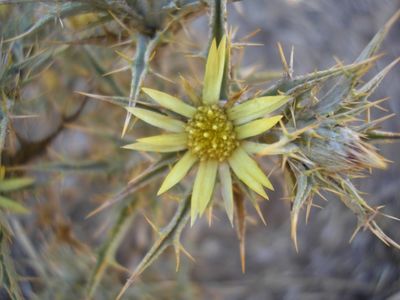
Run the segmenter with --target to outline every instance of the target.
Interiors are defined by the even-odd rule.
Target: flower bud
[[[316,131],[316,135],[310,138],[302,145],[302,149],[307,158],[314,163],[316,168],[322,168],[329,172],[347,171],[348,172],[358,172],[370,168],[386,168],[386,161],[377,153],[374,147],[363,140],[359,133],[347,127],[338,126],[333,128],[320,127]]]

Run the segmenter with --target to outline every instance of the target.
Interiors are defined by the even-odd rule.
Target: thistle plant
[[[380,214],[379,208],[374,208],[368,205],[351,181],[352,178],[360,177],[373,168],[386,169],[387,161],[378,154],[376,147],[371,143],[376,139],[387,139],[398,138],[398,134],[376,130],[377,126],[391,115],[375,120],[371,120],[371,110],[387,99],[371,101],[370,97],[388,72],[398,63],[398,58],[367,82],[363,82],[362,78],[377,59],[376,53],[383,38],[392,25],[400,17],[398,12],[388,22],[385,26],[372,40],[351,66],[339,66],[318,78],[313,79],[302,82],[305,78],[291,78],[288,70],[287,74],[289,78],[268,90],[266,94],[282,88],[286,93],[294,98],[293,104],[287,108],[287,122],[282,134],[277,138],[281,141],[287,141],[293,131],[303,128],[304,132],[297,136],[296,140],[286,144],[290,150],[284,154],[284,165],[290,189],[294,191],[291,215],[291,235],[296,248],[298,247],[296,233],[299,212],[304,207],[311,208],[314,194],[322,196],[321,191],[331,192],[338,196],[343,202],[357,217],[358,225],[352,237],[362,228],[369,229],[386,244],[399,248],[399,244],[386,235],[375,221],[375,217]],[[260,152],[267,153],[273,144]],[[287,62],[283,58],[283,64],[287,66]]]
[[[25,294],[34,299],[68,299],[69,286],[74,297],[88,299],[141,298],[131,286],[140,286],[148,290],[151,283],[136,281],[169,247],[173,246],[178,270],[182,253],[192,260],[197,259],[182,245],[181,238],[185,228],[189,232],[201,223],[206,210],[210,226],[220,206],[224,208],[230,223],[237,230],[242,268],[244,273],[246,225],[251,217],[246,208],[249,201],[265,225],[262,209],[263,200],[278,201],[270,179],[273,172],[286,190],[290,208],[291,237],[296,251],[301,252],[301,240],[297,238],[297,226],[304,209],[308,218],[316,198],[325,198],[329,192],[355,214],[357,223],[352,239],[360,229],[368,229],[387,245],[399,249],[400,245],[386,233],[378,222],[380,217],[398,220],[381,206],[373,207],[355,185],[355,179],[367,176],[374,169],[384,169],[391,163],[380,154],[376,141],[392,142],[400,134],[381,130],[378,126],[392,115],[372,119],[372,112],[388,99],[372,100],[374,91],[399,60],[395,60],[369,79],[365,76],[380,58],[379,49],[383,40],[400,16],[398,11],[375,36],[353,63],[346,65],[339,61],[332,68],[294,77],[294,49],[287,61],[282,46],[278,45],[283,67],[283,74],[272,84],[269,76],[260,88],[250,77],[263,79],[264,72],[253,72],[249,78],[245,76],[239,59],[243,49],[251,44],[240,40],[233,29],[228,31],[227,1],[165,0],[113,1],[109,0],[49,1],[4,1],[0,2],[0,14],[11,12],[25,16],[22,21],[1,17],[0,72],[1,121],[0,136],[0,273],[6,293],[13,299],[22,299]],[[145,220],[155,232],[152,246],[140,255],[140,260],[132,272],[128,259],[121,264],[116,253],[128,244],[129,237],[145,227],[140,220]],[[174,36],[186,31],[189,21],[205,14],[209,20],[209,40],[199,48]],[[41,113],[54,120],[49,135],[39,139],[22,132],[17,119],[35,119]],[[200,62],[201,68],[192,68],[192,76],[188,75],[189,63],[170,76],[158,68],[170,64],[164,59],[157,59],[166,53],[178,56],[177,65],[185,59]],[[28,253],[29,264],[10,258],[11,240]],[[28,292],[20,288],[16,271],[28,269],[37,282],[28,282]],[[65,193],[67,200],[80,196],[78,204],[60,202],[64,183],[81,187]],[[84,149],[85,159],[77,161],[68,156],[69,146]],[[86,234],[86,240],[75,233],[80,223],[90,224],[96,229]],[[84,135],[84,142],[72,143],[62,134],[71,131]],[[15,199],[7,193],[32,185],[29,192]],[[94,188],[108,194],[100,200],[92,192]],[[117,109],[111,109],[89,99],[112,103]],[[71,216],[77,211],[85,214],[79,222]],[[67,150],[56,150],[60,139]],[[128,278],[124,283],[113,272]]]
[[[243,140],[261,134],[277,125],[282,116],[263,117],[287,103],[290,97],[282,96],[269,96],[251,99],[233,107],[232,99],[227,99],[224,106],[220,104],[221,85],[225,68],[225,58],[230,56],[226,51],[226,39],[224,35],[217,49],[216,40],[213,40],[207,59],[203,90],[201,99],[193,99],[196,108],[172,96],[159,91],[145,88],[143,91],[162,106],[176,113],[189,119],[186,123],[168,116],[139,108],[127,108],[133,115],[154,126],[171,131],[176,133],[153,136],[139,139],[137,143],[125,146],[129,149],[162,152],[173,152],[187,150],[167,176],[158,191],[158,195],[167,191],[182,180],[196,162],[200,161],[197,175],[193,187],[191,199],[191,212],[192,226],[197,216],[202,215],[210,203],[218,171],[221,185],[221,192],[229,219],[233,224],[233,211],[234,203],[230,167],[236,176],[255,192],[264,198],[268,197],[263,188],[274,189],[268,178],[249,154],[257,151],[263,145]]]

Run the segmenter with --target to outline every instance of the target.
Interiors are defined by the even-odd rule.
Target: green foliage
[[[18,283],[17,275],[14,268],[12,260],[10,256],[9,243],[9,236],[7,236],[6,232],[2,226],[0,229],[0,281],[5,289],[12,300],[21,300],[23,299]]]
[[[160,65],[169,64],[175,76],[183,70],[176,65],[184,64],[180,46],[192,56],[206,58],[205,43],[199,51],[179,40],[189,21],[209,12],[209,45],[214,38],[219,42],[226,34],[231,51],[227,51],[221,96],[230,105],[248,100],[252,79],[237,78],[241,67],[231,58],[243,45],[235,42],[235,37],[227,28],[227,1],[165,0],[114,1],[110,0],[55,1],[1,1],[9,14],[10,18],[0,20],[2,38],[0,46],[0,145],[2,172],[0,179],[0,278],[4,289],[12,299],[23,299],[16,267],[24,274],[31,267],[34,279],[30,283],[32,299],[107,299],[148,295],[161,300],[160,292],[149,282],[137,282],[138,277],[143,276],[168,248],[173,247],[178,270],[181,251],[191,258],[181,243],[182,234],[190,216],[190,193],[192,185],[185,181],[161,199],[155,197],[161,179],[182,154],[154,155],[125,151],[119,148],[149,131],[121,109],[128,106],[146,107],[161,113],[166,112],[140,92],[144,82],[152,80],[167,91],[176,80],[158,72]],[[309,211],[316,196],[324,197],[324,192],[334,193],[355,215],[358,223],[355,234],[360,228],[369,229],[386,244],[400,249],[399,244],[384,233],[375,219],[376,215],[386,216],[380,209],[369,205],[353,183],[353,179],[366,174],[372,168],[383,168],[388,164],[371,142],[378,140],[390,141],[399,138],[399,134],[380,130],[379,125],[388,117],[372,120],[369,113],[381,103],[370,100],[374,92],[399,59],[392,62],[368,80],[363,78],[380,57],[378,52],[383,40],[399,16],[398,11],[375,36],[353,63],[345,65],[339,62],[331,68],[299,76],[292,76],[293,65],[287,63],[282,50],[283,76],[264,90],[256,92],[257,97],[284,94],[288,96],[282,110],[284,117],[272,132],[257,138],[265,144],[257,152],[262,162],[268,160],[264,155],[278,156],[285,174],[283,185],[290,191],[291,213],[291,237],[298,251],[297,226],[302,209]],[[234,178],[235,220],[244,271],[246,223],[248,219],[243,199],[248,198],[264,223],[258,196]],[[133,254],[135,266],[132,272],[122,265],[118,253],[143,226],[144,218],[156,232],[151,238],[146,231],[145,251]],[[196,80],[182,80],[183,88],[173,92],[185,91],[194,103],[199,98]],[[27,257],[24,261],[11,258],[10,247],[20,247]],[[86,239],[78,234],[83,224],[90,224],[90,233]],[[265,71],[251,74],[257,81],[265,77]],[[40,122],[38,116],[43,116],[50,122],[50,129]],[[14,27],[16,14],[22,16],[16,33]],[[59,199],[64,192],[67,199],[80,200],[60,203]],[[165,61],[165,48],[172,52],[170,61]],[[172,55],[180,55],[173,63]],[[80,215],[72,221],[72,213]],[[197,73],[190,77],[201,78]]]

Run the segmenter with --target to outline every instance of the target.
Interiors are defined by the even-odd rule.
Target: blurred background
[[[90,47],[75,45],[63,53],[43,72],[21,91],[21,101],[13,112],[13,119],[2,164],[13,166],[13,172],[27,174],[36,180],[35,188],[20,192],[16,195],[34,211],[34,215],[22,216],[11,222],[16,237],[12,245],[12,255],[18,273],[22,275],[21,288],[26,299],[83,299],[83,291],[95,264],[95,251],[107,237],[117,217],[117,207],[111,207],[90,218],[86,216],[143,170],[143,161],[155,161],[153,156],[139,156],[118,147],[140,136],[148,127],[139,122],[124,140],[119,138],[124,118],[124,109],[106,102],[86,99],[74,91],[113,95],[116,89],[106,76],[93,76],[94,62],[101,62],[100,74],[123,67],[125,62],[101,42]],[[275,170],[272,179],[277,191],[270,194],[270,201],[260,204],[268,226],[263,225],[251,207],[246,236],[246,274],[241,273],[238,239],[223,211],[215,211],[214,223],[209,227],[205,218],[183,232],[182,243],[195,260],[191,261],[183,255],[179,271],[175,272],[174,251],[167,251],[149,268],[126,294],[126,299],[245,299],[258,300],[281,299],[289,300],[346,299],[400,299],[400,251],[386,246],[371,233],[361,231],[350,244],[350,238],[357,225],[355,216],[335,197],[329,197],[329,201],[315,200],[323,209],[313,208],[307,225],[301,217],[298,229],[299,254],[295,250],[290,237],[290,205],[284,197],[280,170]],[[251,73],[253,69],[279,72],[283,69],[276,45],[280,41],[287,56],[294,46],[294,76],[331,67],[337,59],[350,64],[375,34],[400,6],[400,0],[246,0],[228,6],[228,21],[239,39],[259,29],[250,42],[263,44],[246,48],[242,64]],[[173,193],[160,200],[154,196],[159,182],[155,183],[133,195],[147,202],[150,210],[140,210],[128,227],[116,255],[116,263],[112,263],[105,275],[94,299],[113,299],[128,275],[125,268],[132,270],[151,246],[157,234],[151,229],[144,215],[160,226],[166,223],[173,210],[159,202],[176,198]],[[207,16],[199,16],[174,38],[179,41],[159,50],[152,63],[153,72],[145,83],[173,93],[180,88],[162,77],[176,79],[178,73],[195,77],[196,59],[181,57],[188,48],[203,49],[207,37]],[[399,143],[379,145],[381,153],[391,161],[387,170],[374,170],[370,176],[357,180],[357,187],[366,193],[365,197],[372,206],[385,205],[384,212],[400,218],[400,174]],[[396,66],[383,82],[375,94],[376,99],[391,97],[383,106],[397,115],[400,110],[400,66]],[[400,56],[400,22],[397,22],[381,47],[384,55],[370,73],[374,74]],[[41,151],[32,154],[21,151],[21,140],[31,144],[51,134],[57,132]],[[379,217],[383,230],[396,241],[400,241],[400,222]],[[112,76],[127,96],[130,77],[129,73],[122,72]],[[384,123],[384,130],[400,132],[400,118],[396,116]],[[132,49],[125,47],[123,52],[131,57]],[[8,299],[5,293],[0,293],[0,299]],[[266,166],[277,162],[273,158]]]

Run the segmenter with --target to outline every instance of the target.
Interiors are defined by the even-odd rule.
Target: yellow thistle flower
[[[273,190],[273,186],[268,178],[249,154],[260,152],[266,145],[248,141],[246,139],[260,134],[272,128],[281,119],[281,115],[265,118],[265,116],[283,105],[289,100],[287,96],[271,96],[252,99],[231,107],[225,107],[220,104],[220,93],[225,64],[226,50],[226,37],[224,37],[217,48],[215,39],[212,43],[207,60],[204,81],[201,104],[196,108],[175,97],[159,91],[147,88],[141,90],[160,105],[187,119],[183,121],[149,110],[133,107],[127,107],[128,111],[138,118],[152,125],[167,130],[171,133],[137,139],[136,143],[124,146],[124,148],[142,151],[167,152],[187,151],[182,157],[172,168],[159,189],[158,195],[167,191],[183,179],[195,163],[199,163],[191,198],[191,223],[193,224],[196,218],[204,213],[211,200],[218,172],[221,188],[221,192],[229,219],[233,221],[233,198],[231,169],[235,175],[251,189],[262,197],[267,198],[264,187]]]

